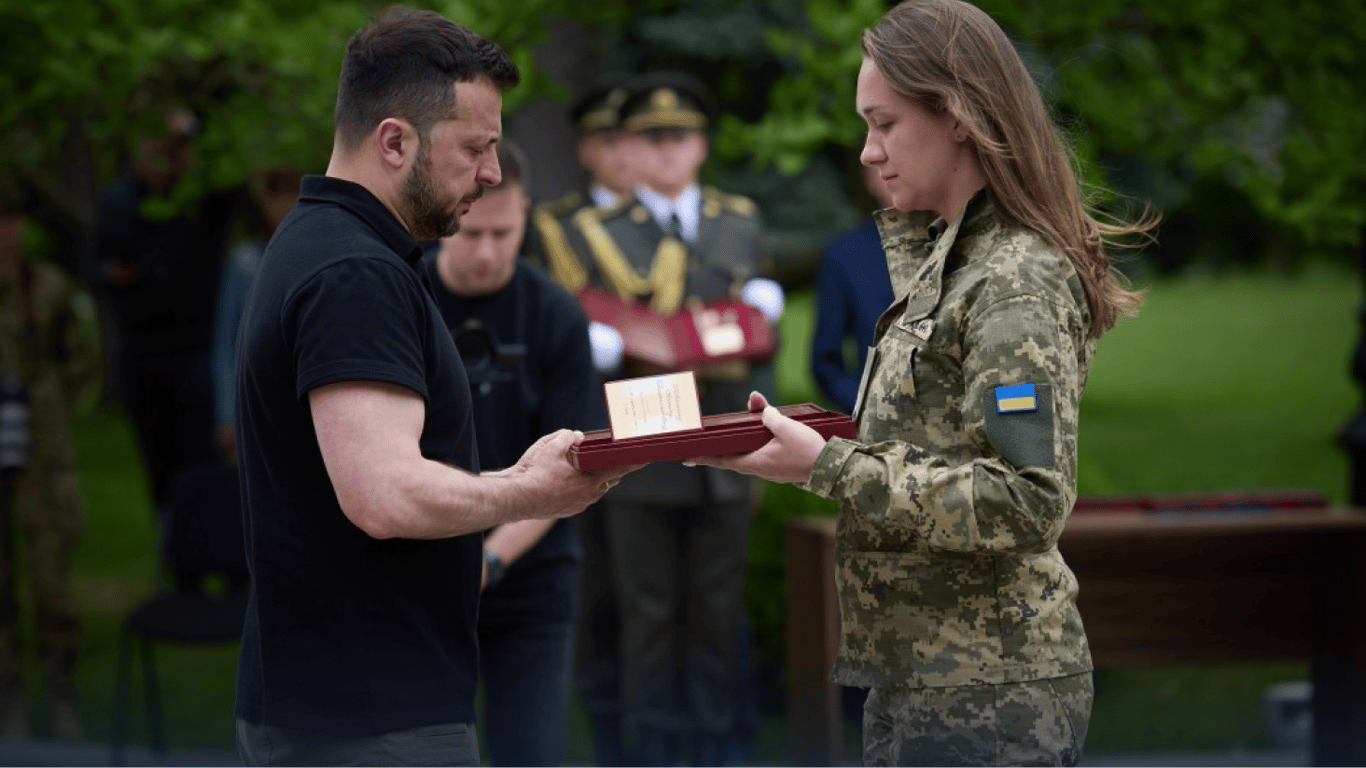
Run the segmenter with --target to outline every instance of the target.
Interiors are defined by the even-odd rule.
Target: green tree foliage
[[[980,5],[1007,29],[1030,64],[1073,141],[1089,178],[1152,201],[1170,213],[1189,208],[1213,227],[1217,218],[1246,207],[1254,219],[1239,223],[1257,230],[1248,262],[1267,255],[1292,261],[1298,248],[1345,253],[1358,244],[1366,218],[1366,127],[1366,83],[1357,75],[1366,65],[1366,5],[1342,0],[1307,7],[1226,0],[1067,0],[1063,2],[981,0]],[[805,25],[769,29],[767,42],[791,76],[775,84],[762,120],[725,122],[718,147],[734,158],[751,148],[755,161],[793,175],[824,146],[857,144],[863,128],[851,111],[853,80],[859,63],[857,35],[886,8],[875,0],[803,0]]]
[[[1171,210],[1209,205],[1201,197],[1237,198],[1256,216],[1268,239],[1285,247],[1346,248],[1356,243],[1366,219],[1366,165],[1359,161],[1366,149],[1366,87],[1356,75],[1366,62],[1366,6],[1345,0],[1300,6],[1213,0],[1053,0],[980,2],[1019,41],[1097,180],[1106,180]],[[207,185],[228,187],[256,171],[285,163],[315,168],[324,162],[331,140],[331,109],[342,48],[350,34],[383,6],[382,2],[317,3],[300,0],[119,0],[40,3],[0,0],[6,43],[0,51],[0,120],[8,154],[52,190],[110,179],[132,137],[146,131],[168,101],[193,106],[205,119],[200,145]],[[618,63],[698,67],[716,89],[726,109],[715,138],[716,174],[741,166],[800,179],[815,163],[824,178],[845,173],[864,130],[851,107],[860,33],[887,8],[886,0],[661,0],[584,4],[561,0],[419,0],[501,42],[527,74],[527,84],[508,95],[509,108],[538,93],[567,98],[568,89],[536,64],[532,53],[545,37],[548,19],[569,19],[601,30]],[[755,188],[797,189],[769,179]],[[849,193],[840,188],[834,206],[847,205]]]
[[[1303,250],[1347,253],[1366,224],[1366,83],[1366,4],[1345,0],[1305,4],[1243,3],[1227,0],[978,0],[1014,37],[1074,143],[1088,178],[1157,204],[1168,217],[1163,246],[1184,248],[1181,259],[1197,258],[1206,246],[1248,262],[1273,255],[1289,264]],[[173,104],[192,107],[205,119],[198,145],[205,169],[176,192],[185,199],[207,186],[232,187],[259,170],[284,165],[316,170],[325,164],[332,140],[332,107],[343,48],[348,37],[387,1],[320,3],[310,0],[1,0],[0,129],[5,153],[81,227],[92,224],[94,191],[118,171],[123,151]],[[714,88],[722,105],[707,180],[758,199],[770,229],[773,252],[805,258],[793,281],[809,277],[821,245],[833,231],[852,225],[868,210],[853,172],[865,129],[853,108],[860,33],[886,11],[888,0],[649,0],[579,3],[568,0],[413,0],[497,40],[522,68],[525,83],[506,97],[509,111],[538,94],[566,101],[574,87],[540,65],[534,55],[552,25],[566,20],[595,32],[600,44],[589,54],[599,70],[681,69],[695,73]],[[758,636],[771,664],[780,658],[782,586],[781,525],[792,514],[830,509],[802,495],[773,491],[756,521],[749,593]]]
[[[1264,220],[1309,246],[1343,247],[1356,244],[1366,220],[1366,165],[1358,161],[1366,149],[1366,111],[1359,108],[1366,91],[1358,74],[1366,62],[1366,6],[1351,2],[1331,2],[1302,7],[1260,2],[1253,7],[1230,0],[1162,0],[1138,4],[1104,0],[1085,4],[1085,13],[1053,14],[1038,3],[991,2],[989,10],[1038,50],[1048,52],[1056,63],[1054,95],[1090,132],[1088,143],[1098,152],[1144,156],[1178,177],[1207,179],[1245,197]]]
[[[76,198],[59,200],[82,226],[91,225],[94,189],[118,173],[125,151],[137,137],[155,129],[169,106],[189,107],[202,118],[203,132],[195,141],[204,171],[180,186],[173,197],[184,199],[202,193],[205,187],[230,188],[257,172],[281,166],[318,170],[324,166],[332,143],[332,111],[343,49],[351,34],[389,3],[379,2],[318,3],[307,0],[108,0],[101,2],[28,2],[0,0],[0,23],[7,31],[0,53],[0,125],[6,149],[30,179],[54,195],[66,187]],[[533,51],[546,35],[545,19],[572,13],[589,24],[622,24],[632,8],[626,3],[580,9],[565,0],[420,0],[407,4],[436,10],[499,42],[524,71],[524,86],[507,94],[508,110],[534,94],[564,92],[533,60]]]
[[[886,9],[883,0],[851,0],[845,3],[828,0],[805,0],[793,26],[770,25],[765,32],[765,43],[782,69],[782,76],[772,83],[765,110],[758,121],[747,122],[732,114],[723,116],[715,146],[721,158],[738,160],[750,157],[756,166],[772,166],[791,177],[803,171],[813,155],[825,151],[828,145],[846,149],[857,147],[863,139],[863,124],[854,111],[856,75],[861,62],[859,40],[862,30],[873,24]]]

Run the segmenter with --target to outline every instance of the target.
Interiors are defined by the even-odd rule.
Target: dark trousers
[[[616,600],[607,522],[607,501],[601,501],[590,506],[576,518],[584,556],[580,577],[580,607],[576,632],[575,674],[579,695],[590,721],[594,755],[593,763],[602,766],[628,765],[622,738],[622,694],[619,608]]]
[[[185,466],[214,463],[219,459],[213,440],[215,424],[209,349],[205,347],[175,352],[155,353],[128,347],[126,343],[118,359],[118,383],[120,396],[136,435],[147,475],[153,502],[159,511],[175,473]]]
[[[567,706],[573,645],[573,624],[571,620],[558,621],[530,621],[507,624],[479,623],[480,678],[484,686],[483,731],[490,764],[496,766],[556,766],[564,764],[566,750]]]
[[[254,724],[238,719],[236,729],[239,755],[246,766],[479,766],[478,740],[473,724],[443,724],[367,737],[336,736]]]
[[[617,568],[617,594],[622,613],[622,664],[627,727],[642,750],[637,756],[645,765],[676,759],[682,738],[723,750],[736,719],[736,685],[732,656],[742,608],[745,560],[751,504],[743,502],[692,507],[638,506],[615,500],[609,514],[610,541]]]

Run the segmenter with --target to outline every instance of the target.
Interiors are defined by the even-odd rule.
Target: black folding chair
[[[216,466],[185,469],[175,478],[169,491],[165,513],[165,569],[173,584],[138,606],[126,617],[121,638],[116,686],[111,765],[122,765],[130,682],[130,660],[134,644],[140,649],[152,748],[159,757],[166,753],[159,687],[152,653],[155,642],[183,646],[220,645],[240,640],[249,586],[244,547],[240,496],[236,469]]]

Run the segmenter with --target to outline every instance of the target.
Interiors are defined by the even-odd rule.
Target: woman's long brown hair
[[[1150,239],[1158,217],[1146,211],[1136,222],[1102,221],[1084,200],[1074,157],[1044,103],[1038,88],[1008,37],[986,13],[963,0],[907,0],[894,7],[862,35],[862,51],[894,90],[937,114],[949,113],[968,132],[998,209],[1005,218],[1033,230],[1066,255],[1073,264],[1086,291],[1091,317],[1090,337],[1098,338],[1113,326],[1120,315],[1133,315],[1143,299],[1113,267],[1105,249],[1127,243],[1134,237]]]

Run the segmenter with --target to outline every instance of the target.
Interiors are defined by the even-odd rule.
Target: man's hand
[[[519,480],[532,490],[538,500],[527,517],[552,518],[569,516],[578,513],[599,499],[625,475],[644,465],[638,465],[586,472],[575,469],[568,459],[568,450],[583,439],[582,432],[563,429],[542,437],[525,452],[516,465],[496,474],[512,477],[520,475]]]
[[[706,465],[752,475],[775,482],[804,482],[810,475],[813,466],[826,441],[820,434],[810,427],[783,415],[775,408],[769,405],[763,395],[752,391],[748,404],[750,412],[762,412],[763,425],[773,433],[773,438],[763,446],[748,454],[700,457],[689,460],[686,464]]]

